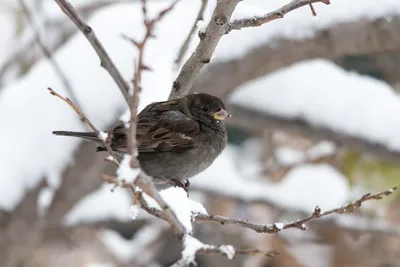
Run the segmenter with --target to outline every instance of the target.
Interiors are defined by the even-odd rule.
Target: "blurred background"
[[[223,98],[233,116],[228,122],[229,146],[210,168],[191,180],[190,196],[203,204],[209,213],[244,219],[261,224],[290,221],[308,216],[317,204],[323,210],[337,207],[366,193],[384,190],[399,184],[400,180],[400,34],[400,6],[398,0],[331,0],[331,5],[315,4],[316,18],[307,6],[289,13],[282,19],[257,27],[232,32],[222,38],[211,61],[197,78],[192,91],[210,93]],[[65,266],[84,267],[171,266],[181,255],[181,246],[165,223],[142,212],[134,221],[129,214],[132,198],[126,190],[104,183],[102,173],[115,174],[112,164],[105,162],[106,153],[95,153],[95,146],[78,140],[51,136],[51,130],[88,130],[69,106],[48,94],[47,87],[72,98],[99,129],[107,130],[117,123],[127,108],[123,98],[87,41],[52,0],[2,0],[0,4],[0,251],[0,260],[5,267],[61,267]],[[400,196],[395,194],[389,198],[369,203],[352,215],[335,215],[309,223],[307,231],[292,230],[273,235],[256,233],[244,228],[206,223],[196,224],[194,235],[205,244],[231,244],[239,248],[257,248],[281,253],[278,257],[236,256],[232,262],[219,255],[202,255],[197,257],[198,266],[289,267],[400,267]],[[140,96],[140,109],[151,102],[165,100],[182,63],[176,63],[178,53],[195,20],[202,0],[183,0],[156,26],[155,37],[145,49],[145,64],[153,68],[143,76],[143,91]],[[140,0],[70,0],[78,13],[94,30],[126,80],[132,80],[134,61],[138,51],[122,38],[122,34],[138,39],[144,34]],[[240,2],[232,19],[265,14],[289,3],[283,0],[249,0]],[[148,0],[150,17],[171,3],[166,0]],[[216,2],[209,0],[204,15],[204,21],[209,20]],[[183,59],[188,58],[198,43],[196,33]]]

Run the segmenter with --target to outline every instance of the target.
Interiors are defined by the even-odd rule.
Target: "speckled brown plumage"
[[[144,172],[155,179],[156,183],[164,183],[173,180],[181,182],[200,173],[210,166],[227,145],[227,132],[223,120],[230,116],[225,110],[223,102],[215,96],[201,93],[202,94],[191,94],[183,98],[153,103],[144,108],[138,115],[137,132],[138,159]],[[112,130],[111,149],[121,155],[127,151],[127,129],[122,124]],[[97,151],[106,151],[94,133],[55,131],[53,134],[78,137],[96,142],[99,146]]]

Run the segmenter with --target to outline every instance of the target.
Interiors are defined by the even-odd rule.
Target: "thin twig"
[[[360,215],[354,215],[354,214],[346,218],[331,216],[330,218],[324,216],[325,220],[318,220],[318,223],[323,224],[334,225],[335,227],[351,231],[367,233],[383,234],[385,235],[400,236],[400,230],[394,225],[381,218],[370,218]],[[248,197],[244,197],[240,194],[231,193],[227,193],[222,190],[197,187],[193,184],[190,189],[207,194],[209,196],[216,196],[236,201],[248,205],[256,204],[259,205],[264,205],[282,214],[287,214],[293,216],[306,217],[309,215],[301,209],[296,208],[283,205],[278,201],[262,197],[255,196],[249,199]],[[225,222],[223,216],[215,215],[211,217],[217,217],[215,223],[223,224],[231,224]],[[232,223],[233,224],[248,223],[248,220],[239,220]],[[204,222],[209,221],[207,217]],[[201,222],[202,218],[199,218],[199,222]],[[193,222],[195,219],[191,218]]]
[[[51,88],[48,88],[49,92],[53,95],[64,101],[66,103],[77,113],[82,121],[83,122],[91,128],[101,142],[102,142],[104,146],[113,158],[113,162],[119,167],[119,163],[115,154],[112,150],[110,145],[110,141],[107,134],[98,130],[91,122],[81,110],[67,97],[66,98],[62,96],[56,92]],[[107,135],[107,137],[106,138],[103,136]]]
[[[230,22],[226,33],[228,33],[232,30],[239,30],[243,28],[250,27],[257,27],[274,20],[283,18],[286,14],[294,10],[304,6],[309,5],[315,17],[316,13],[311,4],[320,2],[328,5],[330,4],[330,0],[293,0],[288,4],[280,8],[265,15],[261,16],[254,16],[250,18],[238,19]]]
[[[311,10],[313,16],[317,16],[317,14],[312,4],[310,2],[309,6]]]
[[[203,20],[204,13],[207,5],[208,4],[208,0],[201,0],[202,2],[197,16],[192,27],[180,49],[177,57],[175,61],[174,60],[175,68],[178,69],[181,64],[182,60],[188,49],[190,43],[197,28],[197,25],[198,21]]]
[[[79,106],[78,98],[76,96],[69,81],[54,58],[53,57],[52,53],[44,43],[41,36],[38,25],[37,25],[35,20],[24,0],[19,0],[20,5],[24,13],[29,25],[30,25],[34,34],[36,42],[40,48],[54,70],[56,74],[60,79],[65,89],[71,97],[74,102]]]
[[[377,200],[381,199],[386,196],[390,195],[398,188],[393,186],[393,188],[374,194],[369,193],[364,195],[360,198],[343,206],[323,212],[321,212],[321,209],[317,206],[312,214],[307,217],[303,219],[298,220],[294,222],[286,223],[276,223],[269,225],[259,225],[251,223],[246,220],[233,219],[228,217],[220,216],[216,216],[204,214],[193,214],[193,221],[198,222],[213,222],[218,223],[223,225],[230,224],[239,226],[253,230],[258,233],[277,233],[283,230],[294,228],[302,230],[307,230],[305,224],[316,219],[329,215],[334,214],[344,214],[353,213],[357,209],[361,207],[362,203],[371,200]]]
[[[142,72],[151,69],[144,64],[144,49],[149,39],[153,37],[152,32],[155,25],[158,22],[167,14],[172,10],[179,0],[174,1],[170,6],[163,10],[153,19],[148,19],[147,14],[147,0],[141,0],[142,4],[142,9],[144,20],[144,24],[146,28],[146,33],[141,42],[136,41],[131,38],[125,37],[127,39],[139,50],[139,54],[137,64],[135,64],[135,69],[133,83],[133,94],[131,98],[130,113],[131,116],[127,141],[128,150],[131,157],[131,161],[130,164],[131,168],[140,168],[137,158],[136,126],[137,120],[137,108],[139,100],[139,95],[141,88]],[[134,183],[129,185],[129,187],[133,193],[139,197],[143,194],[137,190],[136,186],[143,190],[156,201],[163,211],[163,214],[159,213],[145,205],[144,199],[140,199],[143,208],[148,212],[154,212],[154,215],[158,217],[162,216],[170,225],[176,235],[181,239],[186,232],[186,230],[177,217],[175,213],[164,200],[160,195],[157,190],[152,179],[141,171]]]
[[[297,228],[302,230],[306,230],[305,223],[309,222],[322,217],[333,214],[345,214],[352,213],[359,208],[360,208],[363,203],[372,200],[379,200],[386,196],[391,195],[398,188],[393,186],[393,188],[374,194],[368,193],[364,195],[360,198],[341,207],[333,209],[323,212],[321,210],[318,206],[315,208],[313,213],[309,216],[303,219],[301,219],[295,222],[289,223],[284,224],[283,229]]]
[[[146,28],[146,33],[141,42],[137,42],[131,38],[124,36],[124,38],[130,40],[133,45],[138,48],[139,52],[137,64],[135,64],[135,69],[133,83],[133,94],[131,98],[130,105],[130,122],[128,135],[127,142],[128,152],[131,156],[131,167],[136,169],[139,165],[137,159],[138,151],[137,153],[136,134],[136,128],[137,110],[139,99],[139,95],[142,89],[141,87],[142,75],[143,71],[150,70],[150,68],[144,64],[144,50],[147,43],[150,38],[153,37],[153,29],[156,23],[158,22],[167,14],[172,10],[179,0],[174,1],[169,7],[160,12],[156,18],[149,20],[147,17],[147,0],[142,0],[142,8],[144,19],[144,24]]]
[[[95,34],[92,28],[85,23],[77,14],[74,8],[68,1],[64,0],[54,0],[60,7],[63,12],[70,18],[84,35],[92,46],[96,52],[101,62],[101,66],[108,71],[108,72],[118,86],[128,105],[130,104],[129,97],[129,93],[130,89],[128,83],[124,79],[116,67],[101,43]]]

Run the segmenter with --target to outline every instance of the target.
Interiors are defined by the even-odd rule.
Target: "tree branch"
[[[60,7],[63,12],[70,18],[84,35],[92,46],[96,52],[101,62],[101,66],[108,72],[118,86],[128,105],[129,105],[129,93],[130,89],[128,83],[124,79],[116,67],[101,43],[95,34],[92,28],[85,23],[77,14],[73,7],[68,1],[64,0],[54,0]]]
[[[113,158],[113,162],[118,166],[119,166],[119,162],[115,159],[117,159],[114,152],[112,151],[110,142],[111,142],[110,138],[109,138],[108,134],[98,130],[91,122],[81,110],[67,97],[66,98],[62,96],[49,87],[48,89],[51,95],[53,95],[57,97],[69,105],[77,114],[80,118],[82,122],[84,122],[87,126],[91,128],[92,130],[96,135]]]
[[[196,254],[220,254],[226,256],[230,261],[234,258],[236,254],[253,255],[261,255],[271,257],[278,255],[279,253],[272,251],[268,252],[257,249],[239,249],[234,247],[230,245],[222,245],[218,246],[206,244],[204,244],[195,238],[188,235],[184,237],[184,249],[182,253],[182,258],[169,267],[184,267],[196,262],[194,260]]]
[[[230,22],[226,33],[228,33],[232,30],[239,30],[243,28],[250,27],[257,27],[277,19],[283,19],[284,15],[294,10],[304,6],[309,5],[314,14],[316,15],[314,8],[312,7],[312,3],[323,3],[327,5],[330,5],[330,0],[293,0],[288,4],[282,7],[263,16],[254,16],[250,18],[240,19],[235,20]]]
[[[245,220],[241,220],[233,219],[228,217],[220,216],[216,216],[204,214],[194,214],[193,221],[198,222],[215,222],[224,225],[228,224],[232,224],[253,230],[258,233],[277,233],[283,230],[290,229],[294,228],[302,230],[306,230],[305,222],[306,223],[328,215],[335,214],[345,214],[352,213],[359,208],[360,208],[363,203],[372,200],[379,200],[386,196],[390,195],[398,188],[393,186],[393,188],[374,194],[368,193],[364,195],[359,199],[337,208],[332,209],[321,213],[321,209],[317,206],[314,210],[313,213],[305,218],[293,222],[287,223],[275,223],[271,225],[259,225],[251,223]]]
[[[394,225],[382,219],[376,218],[371,218],[360,215],[356,215],[352,214],[352,215],[342,220],[343,217],[325,217],[325,220],[316,220],[314,223],[330,225],[338,228],[361,233],[373,233],[394,236],[400,236],[400,230]],[[286,214],[291,216],[308,217],[309,215],[302,210],[282,205],[279,205],[279,202],[257,197],[249,199],[245,198],[239,194],[228,194],[223,191],[201,188],[196,188],[196,190],[209,195],[221,198],[231,199],[247,205],[256,204],[264,205],[275,210],[281,214]],[[273,225],[260,225],[252,224],[246,220],[239,220],[218,215],[207,215],[202,219],[203,215],[200,216],[198,222],[196,218],[198,214],[194,214],[193,221],[201,223],[203,222],[212,222],[223,225],[229,224],[233,225],[237,225],[241,227],[256,231],[265,229],[265,227],[273,228]],[[248,224],[251,227],[247,227]]]
[[[190,43],[197,28],[197,24],[200,20],[204,20],[203,19],[204,12],[208,2],[208,0],[200,0],[202,1],[201,6],[199,10],[198,14],[191,29],[186,38],[180,49],[177,57],[174,63],[176,68],[179,68],[183,59],[183,58],[187,51]]]
[[[199,32],[200,41],[197,47],[190,57],[183,66],[178,76],[174,82],[168,99],[173,99],[181,96],[187,94],[190,90],[195,79],[202,68],[211,61],[211,57],[219,41],[226,31],[228,26],[228,23],[236,6],[239,2],[239,0],[218,0],[214,12],[210,21],[204,32]]]

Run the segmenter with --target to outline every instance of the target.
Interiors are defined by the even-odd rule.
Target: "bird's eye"
[[[202,108],[201,106],[201,110],[205,112],[209,111],[208,110],[208,108],[203,106]]]

